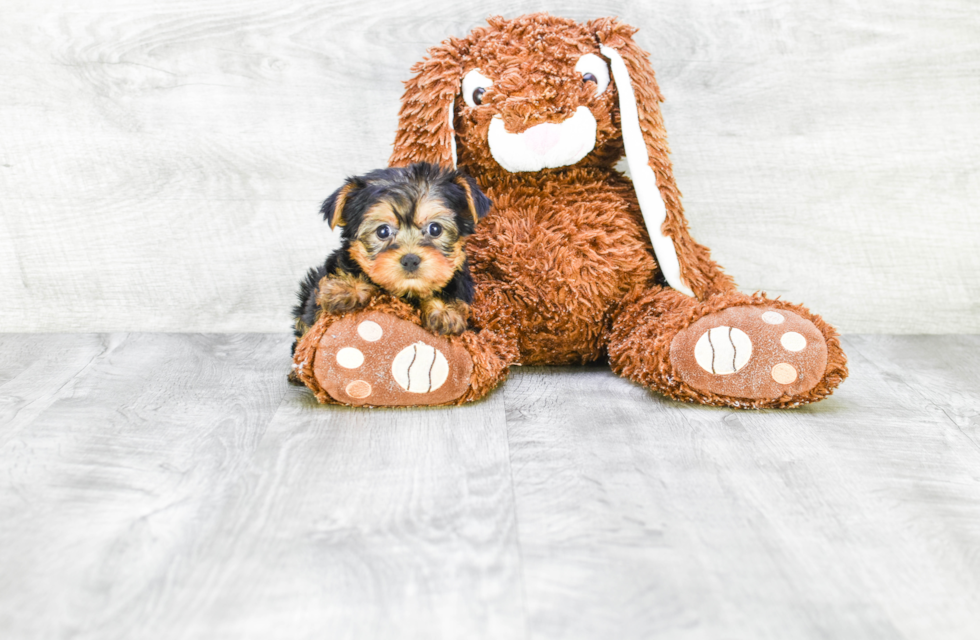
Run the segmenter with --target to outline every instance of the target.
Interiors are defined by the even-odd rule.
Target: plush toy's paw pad
[[[827,366],[827,347],[824,337],[813,323],[790,311],[756,306],[742,306],[727,309],[705,316],[675,336],[670,349],[671,364],[684,383],[697,390],[735,398],[758,399],[774,399],[785,395],[792,396],[807,392],[821,381]]]
[[[447,403],[461,396],[469,387],[473,361],[464,348],[440,337],[432,335],[413,323],[377,312],[371,312],[345,318],[334,323],[325,331],[318,345],[313,369],[317,382],[332,397],[341,403],[353,405],[392,406],[430,405]]]

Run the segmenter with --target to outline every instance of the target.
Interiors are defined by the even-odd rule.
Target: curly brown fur
[[[380,289],[417,305],[426,305],[439,311],[425,315],[433,330],[439,333],[460,333],[466,329],[466,310],[473,297],[473,287],[464,245],[479,219],[489,211],[490,202],[473,180],[459,171],[442,169],[434,164],[419,163],[403,168],[388,168],[351,178],[324,202],[321,212],[332,227],[342,226],[342,246],[328,257],[322,266],[309,271],[298,292],[299,303],[294,309],[295,335],[299,340],[323,313],[338,315],[364,308]]]

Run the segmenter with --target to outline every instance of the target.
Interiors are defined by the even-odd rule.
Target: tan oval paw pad
[[[796,369],[791,365],[787,363],[781,363],[774,366],[771,371],[771,376],[774,381],[782,385],[787,385],[796,381],[798,377]]]
[[[345,390],[349,396],[360,399],[370,396],[372,389],[371,385],[365,381],[361,380],[356,380],[351,382],[346,386]]]

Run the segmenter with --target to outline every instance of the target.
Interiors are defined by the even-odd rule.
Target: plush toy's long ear
[[[710,294],[734,289],[734,283],[710,258],[710,251],[696,243],[690,235],[669,158],[669,148],[659,103],[663,100],[646,52],[637,46],[631,37],[637,30],[612,18],[600,18],[587,24],[599,43],[601,53],[609,60],[613,78],[618,91],[622,132],[628,165],[636,193],[661,271],[671,287],[686,294],[703,298]]]
[[[415,76],[407,82],[399,114],[399,123],[393,151],[389,161],[390,166],[405,166],[412,163],[425,161],[449,168],[456,168],[456,146],[453,126],[455,99],[460,87],[463,72],[461,59],[462,41],[454,38],[428,50],[429,57],[411,68]]]
[[[332,230],[345,224],[343,213],[348,198],[353,191],[364,186],[357,178],[352,177],[347,179],[344,185],[328,197],[322,205],[320,211],[323,216],[325,221],[329,223]]]

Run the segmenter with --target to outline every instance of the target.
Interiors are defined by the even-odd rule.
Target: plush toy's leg
[[[840,346],[836,330],[802,306],[767,298],[761,294],[750,296],[737,292],[719,293],[702,302],[669,288],[657,288],[627,297],[613,324],[608,348],[611,365],[615,372],[677,400],[741,408],[793,407],[819,400],[831,394],[847,375],[846,358]]]
[[[419,312],[408,304],[386,296],[377,296],[364,310],[340,316],[322,315],[297,343],[294,358],[294,376],[310,388],[320,402],[365,406],[398,406],[459,404],[480,398],[500,383],[507,375],[508,365],[516,361],[516,349],[511,342],[493,331],[467,332],[458,336],[437,336],[421,328]]]

